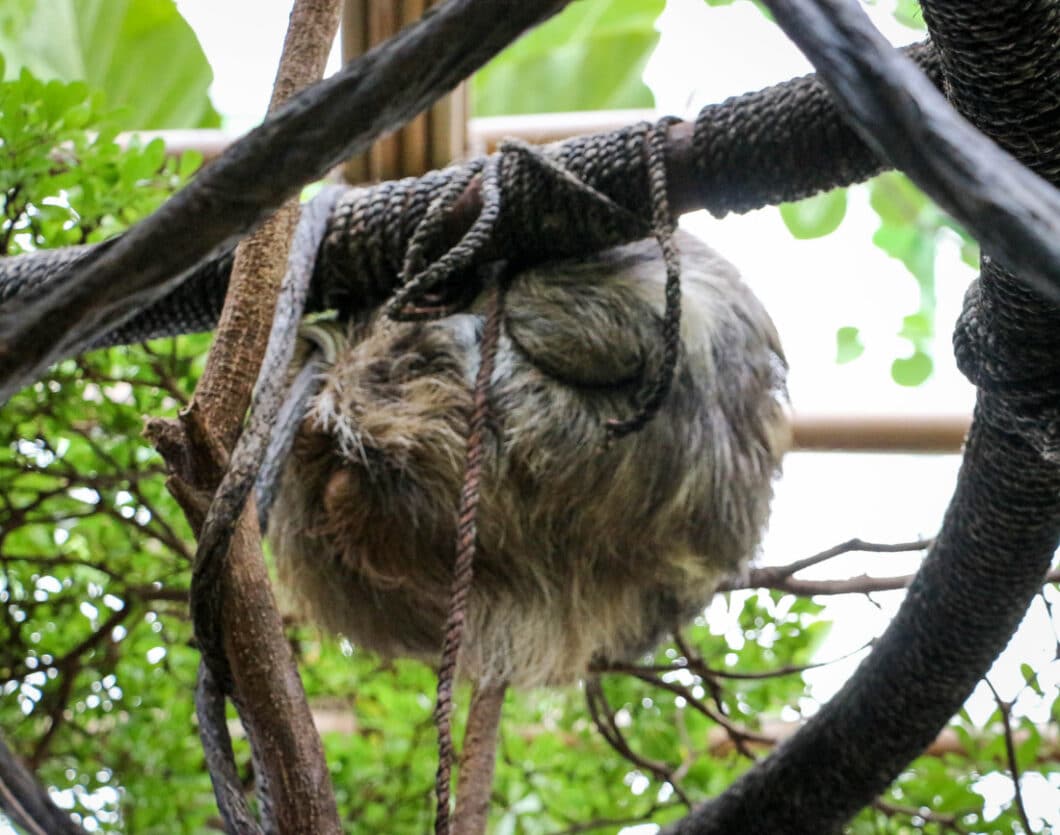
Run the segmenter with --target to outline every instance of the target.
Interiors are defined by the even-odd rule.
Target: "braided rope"
[[[681,278],[680,255],[673,237],[676,226],[676,220],[670,206],[667,193],[667,174],[665,157],[667,144],[667,126],[680,120],[666,119],[647,129],[647,166],[652,214],[652,229],[663,255],[667,275],[665,291],[665,307],[663,323],[664,354],[661,367],[639,397],[639,404],[636,413],[626,420],[610,419],[606,425],[609,440],[615,440],[640,430],[657,414],[671,388],[680,348],[681,302]]]
[[[481,345],[481,360],[474,386],[474,407],[469,421],[465,473],[460,499],[456,555],[442,657],[439,667],[437,697],[434,718],[438,734],[439,761],[435,783],[437,803],[435,831],[438,835],[448,835],[450,826],[450,790],[452,766],[455,758],[451,728],[454,686],[459,652],[466,620],[467,603],[472,581],[477,535],[477,513],[479,504],[484,438],[490,413],[489,389],[495,363],[503,303],[501,289],[495,283],[490,292],[486,323]]]

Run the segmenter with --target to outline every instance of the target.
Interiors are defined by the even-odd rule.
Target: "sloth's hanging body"
[[[460,657],[461,672],[475,680],[529,686],[570,682],[584,675],[592,659],[621,660],[649,650],[668,632],[702,611],[722,577],[740,569],[757,548],[788,433],[783,405],[785,364],[773,323],[732,266],[688,234],[678,232],[683,288],[680,356],[670,392],[657,415],[637,433],[605,446],[605,422],[631,413],[638,393],[662,361],[665,270],[655,242],[647,240],[528,270],[511,277],[490,393],[495,421],[485,446],[474,575]],[[457,510],[483,318],[474,305],[470,311],[427,323],[393,322],[381,313],[363,323],[330,326],[332,362],[295,443],[271,512],[270,531],[282,579],[305,614],[365,648],[437,662],[449,602]]]

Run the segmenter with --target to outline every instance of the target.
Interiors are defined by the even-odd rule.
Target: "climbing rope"
[[[497,154],[450,175],[444,187],[437,190],[411,232],[398,275],[398,287],[387,303],[386,312],[394,320],[411,322],[443,318],[466,307],[480,288],[480,282],[466,280],[476,266],[488,260],[489,247],[502,239],[500,229],[515,222],[504,213],[513,204],[507,198],[517,195],[514,205],[548,204],[541,197],[542,190],[561,190],[564,204],[585,203],[589,210],[581,215],[623,229],[655,234],[667,273],[663,319],[663,362],[637,395],[632,416],[605,421],[605,444],[640,430],[657,414],[669,392],[680,351],[681,298],[680,257],[674,238],[676,221],[668,200],[666,163],[667,129],[675,120],[666,119],[654,125],[644,123],[628,130],[627,139],[638,146],[644,158],[652,216],[650,223],[576,175],[546,150],[513,139],[502,143]],[[474,568],[484,437],[489,417],[489,388],[496,357],[503,306],[503,289],[497,268],[489,293],[480,364],[473,389],[473,410],[468,422],[465,472],[460,497],[453,576],[434,715],[438,736],[439,761],[436,777],[437,810],[435,828],[436,835],[449,835],[451,776],[455,756],[451,728],[454,686]],[[347,226],[369,233],[358,237],[360,241],[385,240],[371,233],[390,206],[421,198],[422,180],[405,180],[385,196],[373,191],[373,200],[346,212]],[[439,254],[446,234],[446,222],[476,176],[480,179],[481,211],[457,244]],[[378,247],[361,249],[356,256],[369,275],[386,260]],[[366,279],[381,290],[385,284]],[[403,182],[410,191],[401,195]]]
[[[468,426],[465,474],[461,492],[456,542],[456,553],[443,649],[438,675],[437,699],[434,718],[438,734],[439,761],[436,777],[437,809],[435,827],[436,835],[448,835],[451,773],[455,757],[451,729],[455,676],[461,642],[466,620],[467,603],[472,581],[477,538],[477,514],[479,505],[484,439],[490,415],[489,390],[495,362],[503,306],[502,289],[495,282],[489,290],[487,314],[481,346],[481,358],[474,386],[474,403]]]

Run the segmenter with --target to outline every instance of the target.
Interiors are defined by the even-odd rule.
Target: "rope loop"
[[[651,221],[586,182],[547,149],[510,139],[501,143],[498,152],[479,165],[462,169],[438,191],[412,231],[404,254],[396,291],[386,305],[387,315],[398,321],[424,321],[450,315],[468,306],[480,287],[466,279],[475,266],[504,249],[504,230],[529,229],[532,223],[544,227],[537,233],[545,234],[550,220],[547,212],[532,212],[535,206],[585,204],[586,212],[568,211],[566,217],[585,217],[584,223],[597,223],[602,216],[612,227],[636,234],[653,234],[659,245],[667,272],[663,321],[663,363],[636,398],[634,414],[625,418],[606,421],[606,444],[642,429],[658,412],[670,390],[679,355],[681,311],[680,256],[673,237],[677,222],[668,200],[666,160],[668,129],[678,119],[666,118],[654,124],[642,123],[629,128],[626,139],[643,156]],[[431,261],[430,254],[442,249],[447,219],[475,178],[480,178],[481,212],[458,243]]]
[[[1043,302],[989,259],[984,258],[984,267],[990,266],[991,280],[975,279],[966,291],[962,311],[955,328],[953,342],[958,368],[978,389],[977,413],[1000,431],[1024,437],[1045,460],[1060,464],[1060,309],[1050,306],[1043,310]]]

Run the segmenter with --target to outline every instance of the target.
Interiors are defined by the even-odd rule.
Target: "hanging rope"
[[[640,395],[638,407],[634,415],[624,420],[611,419],[606,424],[609,440],[615,440],[640,430],[656,415],[671,388],[680,348],[681,303],[680,254],[672,237],[677,223],[668,201],[666,161],[667,126],[679,120],[665,119],[648,128],[646,138],[649,193],[652,209],[652,230],[662,252],[667,274],[663,323],[664,352],[662,365]]]
[[[605,422],[607,443],[642,429],[658,412],[670,390],[680,350],[681,298],[679,253],[673,238],[676,222],[667,197],[667,128],[676,120],[666,119],[654,125],[644,123],[628,130],[626,140],[644,156],[652,214],[650,223],[574,174],[546,150],[512,139],[501,144],[499,153],[457,172],[431,199],[427,210],[412,229],[399,272],[398,287],[386,305],[387,314],[397,321],[424,321],[448,316],[466,307],[478,292],[482,283],[466,280],[476,264],[482,263],[488,246],[497,242],[499,227],[516,222],[505,216],[505,197],[516,197],[509,205],[542,205],[542,192],[562,190],[564,203],[587,206],[586,213],[572,212],[587,226],[604,222],[614,228],[653,233],[659,245],[667,272],[663,318],[663,361],[637,396],[633,416]],[[439,761],[436,777],[437,810],[435,825],[436,835],[448,835],[450,827],[451,772],[455,757],[451,728],[454,684],[473,573],[484,439],[489,413],[489,388],[496,357],[503,303],[498,269],[489,293],[479,367],[474,386],[474,403],[468,426],[465,472],[461,491],[451,595],[440,665],[434,718],[438,733]],[[407,180],[408,193],[402,194],[401,184],[346,214],[348,226],[367,232],[360,240],[384,240],[370,234],[388,213],[388,206],[422,198],[421,181]],[[457,244],[439,254],[447,220],[474,177],[480,177],[481,212]],[[366,248],[357,254],[368,275],[376,274],[385,259],[380,249]]]
[[[481,346],[480,363],[474,386],[474,402],[468,428],[465,474],[460,499],[457,534],[457,542],[450,601],[438,679],[437,699],[434,717],[438,735],[439,761],[436,777],[437,810],[435,828],[436,835],[448,835],[451,775],[455,755],[451,730],[454,685],[459,652],[466,619],[467,603],[472,581],[477,537],[477,514],[479,503],[484,438],[489,418],[489,390],[495,362],[503,300],[499,283],[494,283],[489,291],[487,315]]]
[[[399,275],[399,288],[386,306],[389,315],[399,321],[418,321],[451,315],[466,306],[479,288],[465,278],[474,264],[481,263],[486,246],[498,239],[500,227],[515,222],[504,214],[506,208],[544,203],[537,198],[542,190],[561,188],[567,203],[583,202],[589,210],[581,214],[587,227],[604,219],[615,228],[640,228],[642,234],[653,233],[663,255],[667,275],[663,321],[663,361],[636,397],[633,414],[626,418],[611,418],[605,425],[607,443],[641,430],[657,413],[670,390],[679,355],[681,311],[680,258],[673,236],[677,224],[667,196],[666,149],[669,126],[679,120],[666,118],[653,125],[642,123],[629,129],[626,140],[638,146],[644,158],[652,217],[650,223],[574,174],[546,150],[515,139],[502,142],[498,153],[458,172],[436,196],[412,232]],[[470,228],[455,246],[432,260],[430,256],[443,238],[445,221],[475,175],[481,177],[482,210]],[[382,205],[368,205],[356,214],[356,227],[368,230],[385,212]],[[380,254],[367,251],[360,254],[362,262],[379,263]],[[408,188],[415,188],[419,181],[408,180]],[[398,198],[392,196],[383,203],[394,203]]]

